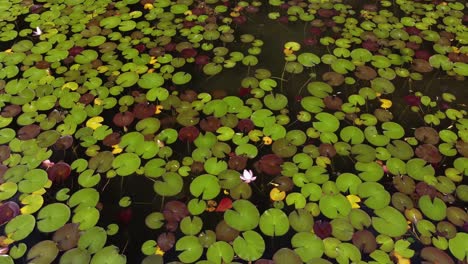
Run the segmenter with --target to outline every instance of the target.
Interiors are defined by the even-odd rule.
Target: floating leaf
[[[405,217],[396,209],[392,207],[388,206],[381,209],[378,209],[374,211],[377,217],[372,217],[372,225],[375,230],[381,234],[387,235],[391,237],[399,237],[405,234],[407,230],[407,225]]]
[[[254,231],[247,231],[242,233],[242,235],[236,238],[233,243],[233,247],[235,252],[240,258],[244,260],[251,261],[259,259],[263,254],[265,250],[265,243],[261,235]]]
[[[293,236],[291,240],[291,244],[295,251],[301,258],[302,262],[308,262],[315,258],[319,258],[323,255],[324,251],[324,244],[322,240],[316,235],[310,232],[298,232]]]
[[[178,251],[182,251],[178,256],[178,257],[182,262],[187,263],[191,263],[196,261],[201,257],[203,252],[203,248],[199,241],[197,237],[193,236],[184,236],[177,241],[175,249]]]
[[[224,214],[224,219],[228,225],[240,231],[245,231],[253,229],[257,226],[259,221],[260,215],[258,210],[255,205],[253,205],[250,201],[241,199],[236,201],[232,205],[233,209],[227,210]],[[243,221],[238,221],[238,219],[243,219]]]
[[[203,200],[208,200],[213,199],[218,195],[220,191],[220,187],[218,179],[214,176],[209,174],[205,174],[197,177],[193,180],[192,181],[190,185],[190,193],[196,197],[199,197],[201,194]]]
[[[18,215],[9,222],[7,224],[5,227],[5,234],[7,234],[9,238],[10,238],[16,241],[19,241],[29,236],[29,235],[34,229],[36,221],[35,220],[34,216],[30,215]]]
[[[69,207],[62,203],[54,203],[46,206],[42,208],[39,212],[37,216],[37,228],[42,232],[53,232],[57,230],[61,227],[66,223],[67,223],[70,217],[71,213]]]
[[[271,208],[262,213],[260,217],[259,223],[260,229],[265,235],[272,236],[281,236],[287,233],[289,229],[289,223],[288,218],[284,212],[280,210],[275,208]]]

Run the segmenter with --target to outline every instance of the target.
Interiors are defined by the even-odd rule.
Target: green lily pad
[[[468,242],[468,233],[458,232],[455,236],[455,237],[450,239],[448,243],[449,243],[449,247],[450,251],[458,260],[463,261],[463,259],[465,259],[468,254],[468,252],[465,246]]]
[[[319,258],[323,255],[324,251],[324,245],[322,240],[316,235],[310,232],[298,232],[293,236],[291,240],[291,244],[295,251],[300,257],[303,262],[308,262],[315,258]]]
[[[307,111],[313,113],[318,113],[322,112],[325,105],[322,99],[314,96],[308,96],[301,99],[301,106]]]
[[[83,263],[89,263],[91,259],[91,254],[85,250],[83,250],[78,248],[74,248],[70,250],[69,250],[64,253],[60,259],[60,264],[64,264]]]
[[[234,250],[237,255],[242,259],[247,261],[251,261],[259,259],[263,254],[265,250],[265,243],[261,235],[254,231],[248,231],[244,232],[234,240],[233,245]]]
[[[353,144],[359,144],[363,142],[365,138],[364,137],[364,133],[358,127],[352,126],[347,126],[340,131],[340,136],[343,141]]]
[[[90,188],[85,188],[73,193],[73,194],[68,201],[68,205],[71,207],[75,207],[75,206],[79,205],[79,207],[92,207],[96,206],[99,201],[99,193],[96,189]]]
[[[78,248],[83,250],[87,250],[89,253],[93,254],[97,252],[102,249],[105,245],[107,240],[107,234],[105,230],[101,227],[96,227],[96,226],[87,230],[81,234],[79,239],[78,242]]]
[[[381,209],[389,205],[391,198],[390,193],[386,191],[384,187],[380,184],[375,182],[362,182],[358,187],[358,196],[363,199],[365,199],[364,204],[368,207],[372,209]]]
[[[407,225],[405,217],[396,209],[392,207],[388,206],[387,207],[381,208],[374,211],[377,217],[372,217],[372,225],[376,231],[381,234],[386,235],[392,237],[399,237],[405,234],[407,230]]]
[[[226,263],[231,263],[234,257],[234,251],[231,245],[224,241],[217,241],[209,246],[207,252],[207,259],[212,262],[217,264]]]
[[[183,185],[183,181],[182,177],[178,174],[174,172],[168,172],[162,175],[162,180],[155,181],[153,188],[156,193],[162,196],[174,196],[178,194],[182,191]]]
[[[281,236],[287,233],[289,229],[289,221],[287,216],[284,212],[280,210],[275,208],[271,208],[263,212],[260,217],[259,224],[260,229],[265,235],[272,236]]]
[[[375,162],[359,162],[359,161],[355,163],[355,168],[357,171],[361,171],[361,173],[359,173],[359,177],[363,180],[367,182],[376,182],[380,180],[383,177],[384,173],[383,169],[380,165]]]
[[[123,264],[127,263],[127,261],[125,255],[123,255],[119,254],[119,250],[120,249],[115,246],[111,245],[100,250],[96,253],[94,255],[92,259],[91,260],[90,264]]]
[[[232,209],[228,210],[224,213],[224,219],[228,225],[237,230],[241,231],[245,231],[254,229],[258,225],[260,216],[259,212],[256,206],[251,203],[249,200],[241,200],[234,201],[232,205]],[[243,221],[238,221],[238,219],[243,219]]]
[[[70,217],[71,213],[69,207],[62,203],[54,203],[46,206],[42,208],[39,212],[37,216],[37,228],[42,232],[48,233],[49,232],[53,232],[57,230],[61,227],[66,223],[67,223]]]
[[[198,238],[195,236],[184,236],[177,241],[175,248],[178,251],[182,251],[178,256],[179,260],[183,262],[184,263],[192,263],[198,260],[202,255],[203,251],[203,247],[200,243]]]
[[[354,174],[346,172],[339,175],[336,180],[336,185],[339,190],[344,193],[347,192],[351,194],[357,194],[359,186],[362,182],[361,178],[360,178]]]
[[[203,225],[203,222],[201,218],[197,216],[189,217],[191,216],[185,216],[180,223],[180,230],[186,235],[194,235],[198,234],[201,230]]]
[[[145,73],[147,74],[143,74],[138,80],[138,84],[141,88],[148,89],[155,89],[155,87],[159,87],[163,85],[165,81],[163,77],[159,74],[155,73]],[[131,74],[129,76],[133,75],[134,76],[135,75]],[[125,87],[127,86],[122,86]]]
[[[99,220],[100,214],[99,210],[98,210],[94,207],[82,207],[78,209],[80,210],[76,210],[74,215],[72,218],[72,222],[75,223],[79,223],[79,229],[82,230],[86,230],[95,226]]]
[[[418,205],[422,212],[426,216],[430,219],[435,221],[439,221],[445,218],[446,216],[446,211],[447,207],[444,201],[443,201],[439,198],[435,197],[432,201],[429,195],[423,195],[418,201]]]
[[[112,166],[116,171],[118,175],[123,176],[127,176],[133,174],[140,167],[141,161],[137,154],[133,153],[123,153],[114,158],[113,163],[112,161]]]
[[[351,210],[351,206],[350,202],[346,199],[346,197],[341,194],[336,194],[332,195],[325,195],[320,199],[319,206],[320,210],[323,214],[325,216],[330,219],[333,219],[339,217],[344,217],[348,215]]]
[[[162,213],[158,212],[154,212],[147,215],[147,217],[145,219],[145,223],[148,228],[153,229],[158,229],[164,225],[164,216]]]
[[[406,165],[406,170],[409,176],[416,180],[421,181],[423,181],[425,176],[434,176],[435,172],[434,168],[429,164],[427,164],[425,160],[417,158],[416,158],[409,160]]]
[[[198,197],[201,195],[203,200],[208,200],[213,199],[219,195],[220,191],[220,185],[218,179],[218,178],[210,174],[204,174],[197,177],[193,180],[192,181],[190,185],[190,192],[193,196]]]
[[[338,119],[333,115],[328,113],[319,113],[314,117],[320,122],[313,122],[313,127],[319,131],[322,132],[335,132],[339,127],[340,123]]]
[[[29,236],[34,229],[36,221],[33,215],[19,215],[9,221],[5,227],[5,234],[10,238],[16,241],[20,241]]]
[[[52,263],[57,256],[59,252],[59,249],[54,241],[50,240],[45,240],[36,244],[31,248],[29,250],[27,254],[27,259],[29,263],[37,263],[39,264]]]
[[[40,189],[45,186],[48,180],[47,172],[43,170],[39,169],[34,169],[25,173],[23,177],[23,180],[19,182],[18,186],[18,190],[23,193],[31,193],[36,191]]]

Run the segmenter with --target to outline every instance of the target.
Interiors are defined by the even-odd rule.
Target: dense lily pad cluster
[[[338,0],[246,1],[212,0],[100,0],[20,1],[0,0],[0,226],[0,263],[200,263],[374,263],[466,263],[468,255],[468,216],[465,205],[468,200],[468,123],[466,105],[455,95],[468,74],[468,39],[466,6],[459,2],[397,0],[353,5]],[[284,40],[281,49],[272,50],[255,29],[258,18],[280,31],[299,25],[303,28],[302,38]],[[239,91],[204,86],[210,79],[223,78],[234,72]],[[148,189],[154,201],[133,201]],[[441,80],[455,85],[442,89],[433,85]],[[124,191],[131,182],[145,182],[136,189]],[[143,219],[136,204],[147,204]],[[278,67],[261,61],[277,57]],[[130,236],[136,225],[141,235]],[[116,218],[107,214],[117,207]]]

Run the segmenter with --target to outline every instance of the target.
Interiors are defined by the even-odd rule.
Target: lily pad
[[[244,232],[234,240],[233,245],[234,250],[237,255],[242,259],[247,261],[251,261],[259,259],[263,254],[265,250],[265,243],[261,235],[254,231],[248,231]]]
[[[281,236],[287,233],[289,229],[289,221],[287,216],[284,212],[280,210],[275,208],[271,208],[262,213],[259,222],[260,229],[265,235],[272,236]]]

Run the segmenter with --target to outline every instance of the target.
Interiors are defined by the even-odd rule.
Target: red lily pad
[[[133,122],[135,117],[133,113],[128,111],[124,112],[120,112],[114,115],[113,119],[113,123],[117,126],[120,127],[124,127],[128,126]]]
[[[47,170],[48,178],[53,182],[59,182],[59,183],[63,182],[68,179],[68,178],[71,173],[71,169],[70,165],[62,161],[55,164]]]
[[[0,205],[0,226],[8,222],[15,217],[20,214],[20,209],[17,203],[16,203],[12,201],[8,201]]]

